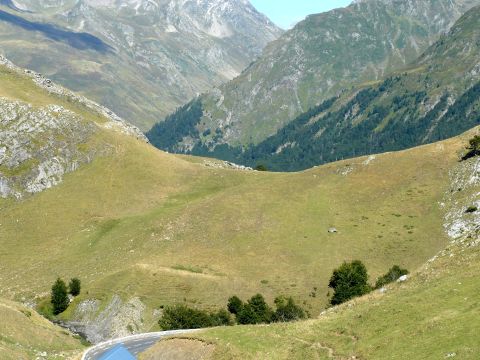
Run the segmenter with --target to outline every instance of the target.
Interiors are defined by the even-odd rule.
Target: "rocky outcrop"
[[[96,150],[80,150],[80,145],[86,142],[96,132],[97,128],[93,123],[86,123],[74,113],[58,105],[52,105],[36,108],[29,104],[0,97],[0,196],[4,198],[10,196],[21,198],[26,194],[37,193],[56,185],[62,181],[64,174],[77,169],[80,164],[90,162]]]
[[[140,332],[139,330],[143,328],[143,322],[142,318],[146,307],[139,298],[133,298],[125,303],[118,295],[114,295],[112,299],[104,309],[100,311],[101,302],[94,299],[84,301],[77,306],[73,321],[63,325],[71,329],[84,335],[91,343],[96,344],[106,340],[127,336]]]
[[[444,225],[446,232],[453,241],[462,241],[465,237],[476,238],[476,244],[480,244],[479,238],[480,234],[480,211],[468,212],[467,209],[471,206],[480,207],[480,192],[478,192],[480,185],[480,157],[476,157],[460,163],[450,172],[451,182],[451,187],[447,193],[444,201],[441,205],[447,208]]]
[[[40,74],[17,67],[7,59],[0,55],[0,65],[23,76],[27,76],[32,79],[32,87],[38,86],[52,95],[52,104],[41,106],[34,106],[25,102],[12,100],[8,98],[0,97],[0,197],[5,198],[9,197],[22,198],[26,195],[37,193],[50,188],[61,183],[65,174],[76,170],[80,165],[92,161],[95,157],[109,151],[109,144],[103,144],[92,146],[88,145],[90,139],[102,128],[111,129],[142,141],[149,142],[138,128],[128,123],[108,109],[82,96],[76,94],[56,84]],[[68,101],[100,115],[102,121],[98,123],[85,118],[77,113],[55,103],[56,99]]]
[[[203,164],[206,168],[207,167],[222,169],[228,169],[239,170],[250,171],[254,170],[252,168],[226,161],[222,161],[218,160],[217,161],[209,160],[204,160]]]
[[[73,102],[81,104],[105,117],[108,121],[103,125],[104,127],[116,130],[128,135],[133,136],[142,141],[148,142],[148,140],[138,127],[132,125],[121,118],[109,109],[93,101],[75,93],[57,84],[40,74],[30,70],[24,70],[15,65],[2,55],[0,55],[0,64],[18,73],[23,73],[31,78],[36,85],[55,95],[66,98]]]

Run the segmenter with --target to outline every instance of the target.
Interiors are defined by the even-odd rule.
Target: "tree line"
[[[162,317],[159,321],[160,327],[164,330],[187,329],[192,329],[219,326],[231,326],[237,324],[245,325],[250,324],[265,324],[277,322],[286,322],[300,320],[306,318],[306,313],[300,306],[296,305],[292,297],[287,297],[279,296],[274,300],[275,310],[268,305],[263,295],[257,293],[245,302],[235,295],[228,299],[227,310],[223,309],[214,312],[210,312],[203,310],[190,308],[185,305],[177,305],[166,308]]]

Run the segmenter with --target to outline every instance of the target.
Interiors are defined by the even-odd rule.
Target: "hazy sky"
[[[349,5],[353,0],[250,0],[253,5],[260,11],[265,14],[278,25],[284,28],[289,28],[297,22],[303,19],[307,15],[327,11],[332,9]]]

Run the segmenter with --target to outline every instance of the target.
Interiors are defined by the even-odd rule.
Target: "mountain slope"
[[[40,308],[48,314],[48,291],[58,275],[64,278],[79,277],[83,285],[82,293],[60,318],[86,334],[94,342],[107,338],[156,328],[162,306],[181,303],[208,309],[224,305],[228,297],[235,294],[244,298],[260,291],[271,301],[278,294],[291,295],[315,316],[327,303],[327,283],[332,270],[345,259],[364,258],[374,278],[396,263],[414,270],[444,247],[448,240],[444,233],[441,206],[445,191],[450,189],[449,172],[456,164],[471,134],[440,143],[410,150],[331,164],[300,173],[282,174],[243,170],[220,161],[171,155],[158,151],[139,137],[124,134],[121,127],[116,131],[102,111],[92,110],[74,98],[47,91],[58,88],[53,84],[47,87],[32,74],[23,74],[1,65],[0,90],[6,100],[27,103],[21,108],[35,119],[39,110],[56,105],[71,111],[72,129],[82,125],[91,131],[84,142],[75,146],[80,153],[93,154],[48,188],[33,194],[23,190],[20,200],[11,193],[0,200],[0,297],[38,303]],[[21,190],[25,189],[17,174],[35,172],[51,148],[45,145],[43,127],[28,130],[37,151],[26,151],[32,156],[16,165],[2,164],[1,177]],[[70,143],[70,133],[63,127],[56,133],[59,151],[50,157],[68,152],[62,148],[63,141]],[[22,115],[9,120],[16,131],[23,131],[23,120],[29,116]],[[327,231],[332,227],[339,229],[335,235]],[[48,113],[44,119],[55,119],[55,114]]]
[[[459,20],[448,34],[444,35],[418,59],[407,67],[378,82],[368,82],[325,101],[299,116],[272,136],[246,149],[224,145],[218,146],[212,152],[209,146],[196,146],[190,151],[195,154],[215,156],[251,166],[262,163],[272,170],[283,171],[300,170],[331,161],[379,152],[398,150],[451,137],[479,124],[480,79],[479,30],[480,7],[475,7]],[[201,116],[201,100],[196,100],[190,105],[181,109],[162,123],[158,124],[148,135],[154,144],[162,144],[170,151],[178,150],[178,142],[181,136],[172,137],[170,129],[188,129],[191,137],[196,135],[194,124]]]
[[[0,299],[0,317],[2,320],[0,323],[0,357],[4,360],[35,359],[71,359],[79,355],[83,347],[78,339],[59,327],[52,324],[47,320],[37,314],[34,310],[8,300]]]
[[[132,136],[143,141],[147,141],[139,129],[127,123],[109,110],[87,99],[77,95],[53,83],[40,75],[29,70],[24,71],[14,65],[4,57],[0,55],[0,72],[1,76],[0,105],[0,198],[14,197],[20,199],[26,195],[37,193],[61,183],[64,175],[79,168],[83,164],[91,162],[95,157],[108,153],[111,149],[103,141],[102,130],[109,129]]]
[[[430,259],[417,270],[412,272],[406,282],[390,284],[382,290],[351,301],[343,305],[330,308],[311,320],[287,324],[276,324],[265,326],[241,326],[213,329],[194,334],[190,339],[161,341],[145,355],[145,359],[154,358],[171,347],[170,342],[176,343],[176,359],[188,359],[191,349],[200,344],[208,344],[209,354],[208,359],[396,359],[434,359],[447,358],[476,359],[480,351],[480,345],[477,339],[477,330],[480,325],[478,294],[480,290],[478,275],[480,268],[480,212],[469,213],[464,210],[480,203],[480,173],[480,156],[456,164],[450,170],[450,185],[441,204],[444,211],[444,227],[450,238],[448,246]]]
[[[284,170],[294,170],[303,169],[326,162],[371,153],[398,150],[447,138],[480,124],[480,6],[470,11],[457,22],[451,31],[430,48],[415,62],[403,71],[394,74],[382,82],[365,86],[326,102],[302,115],[277,133],[243,155],[244,163],[266,163],[271,169]]]
[[[223,144],[246,147],[250,144],[257,144],[291,121],[298,115],[351,87],[367,81],[379,80],[392,71],[402,68],[417,58],[468,9],[479,2],[456,0],[417,0],[413,1],[399,0],[386,1],[378,0],[359,1],[346,8],[310,16],[265,49],[264,54],[237,78],[195,100],[200,103],[203,112],[201,118],[192,120],[192,125],[186,131],[175,133],[176,129],[158,123],[158,133],[165,131],[181,139],[173,146],[160,142],[155,144],[161,148],[177,152],[189,152],[196,147],[204,147],[211,151],[216,147]],[[150,138],[155,141],[155,127]],[[167,120],[176,118],[175,114]]]
[[[309,359],[403,359],[408,358],[437,359],[446,358],[477,359],[480,349],[477,339],[476,330],[480,325],[477,295],[480,290],[477,277],[480,266],[478,239],[476,245],[470,246],[471,241],[463,243],[465,247],[453,246],[436,261],[423,269],[405,284],[389,286],[386,294],[375,293],[336,309],[332,309],[316,319],[292,324],[225,328],[210,330],[194,336],[197,342],[209,344],[211,355],[208,359],[290,359],[294,358]],[[182,358],[182,346],[177,346],[176,359],[189,359],[187,350]],[[156,345],[159,353],[169,344],[167,340]],[[182,345],[188,349],[188,341]]]
[[[261,53],[264,46],[281,34],[281,30],[253,8],[248,1],[216,0],[95,1],[73,0],[66,1],[20,0],[13,2],[4,2],[0,10],[0,46],[7,57],[22,66],[33,69],[76,91],[85,94],[102,104],[107,106],[145,130],[168,113],[198,94],[233,78]]]

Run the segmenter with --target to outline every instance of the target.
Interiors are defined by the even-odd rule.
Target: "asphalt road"
[[[176,330],[174,331],[168,331],[135,335],[123,338],[115,339],[95,345],[87,350],[83,355],[82,360],[98,360],[107,352],[118,344],[122,344],[131,354],[135,356],[151,347],[162,338],[174,335],[179,335],[189,333],[196,330]]]

